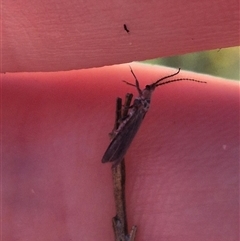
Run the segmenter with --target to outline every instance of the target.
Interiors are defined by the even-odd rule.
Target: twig
[[[112,172],[114,189],[114,195],[116,210],[116,216],[112,218],[114,232],[116,241],[134,241],[137,228],[136,226],[133,226],[131,231],[129,235],[128,233],[127,220],[126,210],[125,191],[125,163],[124,158],[118,165],[112,168]],[[114,128],[117,129],[121,120],[127,117],[128,112],[131,102],[133,95],[131,94],[127,94],[125,100],[124,108],[122,110],[122,101],[119,97],[116,103],[116,116]]]

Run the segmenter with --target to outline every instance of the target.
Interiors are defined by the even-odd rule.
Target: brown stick
[[[116,241],[134,241],[136,233],[137,227],[133,226],[131,231],[129,235],[128,233],[127,218],[126,210],[125,189],[126,174],[125,173],[125,163],[124,158],[118,165],[112,168],[113,183],[114,189],[114,195],[116,210],[116,216],[112,218],[114,232]],[[116,118],[114,128],[117,129],[122,118],[126,118],[127,116],[133,95],[131,94],[127,94],[125,99],[125,103],[122,111],[122,101],[119,97],[117,100],[116,111]]]

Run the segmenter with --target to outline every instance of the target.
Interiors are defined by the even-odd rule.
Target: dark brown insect
[[[128,33],[130,32],[129,29],[128,29],[126,24],[123,25],[125,31]]]
[[[137,79],[133,71],[130,66],[131,72],[135,79],[135,85],[125,81],[124,82],[129,85],[136,87],[140,96],[136,97],[132,105],[129,109],[129,112],[127,118],[123,120],[117,129],[113,132],[114,137],[108,147],[102,159],[102,163],[109,162],[113,162],[113,166],[115,166],[122,161],[127,151],[139,128],[150,106],[151,96],[156,87],[166,84],[170,83],[184,80],[197,82],[202,83],[206,83],[206,82],[193,79],[183,78],[175,79],[162,82],[163,81],[178,74],[180,72],[180,68],[176,73],[161,78],[152,84],[145,87],[145,89],[141,90]]]

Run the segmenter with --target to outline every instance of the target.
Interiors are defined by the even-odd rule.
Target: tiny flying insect
[[[128,33],[130,32],[126,24],[123,25],[125,31]]]
[[[136,87],[138,91],[139,96],[135,98],[133,104],[129,109],[128,115],[114,132],[113,135],[114,137],[110,143],[102,159],[102,163],[113,162],[113,167],[117,166],[121,162],[125,155],[139,128],[150,106],[151,96],[156,87],[166,84],[170,83],[184,80],[197,82],[202,83],[206,83],[206,82],[193,79],[184,78],[180,78],[161,82],[171,77],[176,76],[180,71],[180,67],[177,72],[159,79],[151,85],[146,85],[145,89],[141,90],[140,87],[139,82],[131,67],[130,68],[131,72],[135,79],[135,85],[131,83],[124,81],[127,84]]]

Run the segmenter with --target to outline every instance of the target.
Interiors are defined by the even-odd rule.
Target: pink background
[[[122,97],[128,92],[136,93],[135,89],[124,84],[121,80],[133,81],[128,65],[117,65],[109,67],[83,69],[89,67],[101,66],[207,49],[239,45],[238,24],[238,1],[184,1],[139,2],[135,1],[117,2],[90,2],[68,1],[46,2],[4,1],[3,6],[3,17],[2,72],[19,72],[1,74],[2,129],[1,190],[2,240],[33,240],[56,241],[76,240],[99,241],[114,240],[110,219],[115,215],[110,165],[101,163],[102,156],[109,142],[108,134],[113,128],[115,100],[117,96]],[[162,86],[155,90],[151,107],[126,156],[127,180],[127,203],[129,227],[134,224],[138,226],[136,241],[150,240],[155,241],[198,241],[202,240],[237,241],[239,233],[239,89],[238,83],[209,76],[182,71],[179,76],[207,81],[207,84],[180,82]],[[143,87],[161,77],[175,72],[176,70],[139,64],[130,64]],[[125,22],[131,33],[126,33],[123,28]],[[44,71],[32,73],[23,73],[26,71]],[[60,71],[49,73],[45,71]]]
[[[188,0],[176,1],[172,0],[150,1],[111,1],[107,0],[99,2],[95,0],[81,1],[77,0],[65,1],[48,1],[44,0],[21,1],[10,0],[2,2],[2,72],[40,71],[57,71],[88,68],[125,63],[138,60],[143,60],[166,56],[176,55],[205,50],[235,46],[239,46],[239,0],[230,1]],[[126,32],[123,27],[125,23],[131,33]]]

